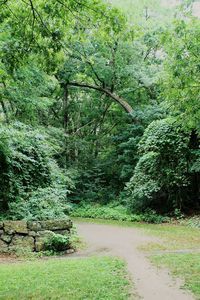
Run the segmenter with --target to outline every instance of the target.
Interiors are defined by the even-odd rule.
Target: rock
[[[8,252],[8,246],[4,241],[0,240],[0,253],[4,253]]]
[[[25,221],[4,221],[4,229],[5,233],[10,234],[12,234],[16,232],[17,233],[21,233],[26,234],[28,233],[27,224]]]
[[[69,236],[70,232],[70,230],[68,229],[64,230],[57,230],[53,232],[56,234],[60,234],[65,236]]]
[[[1,240],[2,240],[7,243],[10,243],[12,239],[12,235],[3,234],[2,236],[1,234]]]
[[[28,234],[30,236],[35,237],[41,235],[37,232],[33,231],[29,231]]]
[[[21,248],[25,248],[31,251],[34,251],[34,238],[29,236],[24,236],[16,234],[13,238],[11,244],[9,246],[9,250],[13,251],[17,251],[16,250]]]
[[[28,221],[27,224],[28,229],[32,231],[38,231],[42,230],[40,222],[36,221]]]
[[[52,231],[57,230],[61,230],[70,229],[72,226],[72,221],[70,219],[67,219],[63,220],[52,220],[42,221],[40,222],[41,224],[42,229],[50,230]]]
[[[70,249],[66,250],[66,252],[67,254],[71,254],[75,252],[75,250],[73,249]]]
[[[54,234],[55,233],[49,230],[44,230],[42,231],[41,231],[37,234],[39,234],[39,237],[48,238],[53,236]]]
[[[48,239],[49,238],[50,238],[55,234],[51,231],[47,231],[47,230],[45,231],[40,231],[39,235],[40,233],[40,236],[38,237],[36,237],[35,248],[37,252],[45,250],[45,243]]]
[[[45,250],[45,243],[44,239],[40,238],[36,238],[35,249],[38,253],[39,252]]]
[[[72,221],[68,219],[63,220],[58,220],[36,221],[31,221],[27,222],[23,221],[8,221],[0,222],[0,251],[3,252],[24,250],[33,251],[40,251],[45,250],[45,242],[55,234],[60,234],[64,236],[70,236],[70,229],[72,226]]]

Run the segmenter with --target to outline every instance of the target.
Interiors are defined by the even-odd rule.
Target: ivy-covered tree
[[[74,185],[69,175],[65,174],[58,166],[56,162],[53,158],[55,150],[51,142],[48,141],[48,136],[44,134],[40,131],[32,128],[21,123],[17,123],[11,126],[1,126],[0,131],[1,138],[0,145],[0,166],[1,170],[0,181],[0,211],[14,218],[40,218],[50,218],[47,216],[62,217],[67,210],[67,195]],[[39,212],[43,207],[43,213]]]
[[[139,151],[140,157],[134,171],[134,174],[128,185],[128,189],[130,193],[130,204],[133,210],[139,210],[143,211],[149,207],[156,209],[161,212],[165,212],[176,209],[186,210],[199,205],[199,200],[197,195],[192,188],[192,179],[190,167],[191,161],[191,150],[189,146],[190,137],[184,133],[180,127],[176,123],[176,119],[163,119],[165,120],[155,121],[150,124],[145,131],[143,136],[139,144]],[[192,198],[191,194],[196,196]]]

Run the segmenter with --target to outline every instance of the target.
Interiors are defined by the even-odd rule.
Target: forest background
[[[1,168],[0,181],[0,218],[38,220],[66,217],[70,214],[77,216],[110,218],[125,220],[163,220],[163,215],[168,216],[192,215],[199,212],[200,205],[200,152],[199,143],[200,125],[199,72],[200,21],[195,12],[194,1],[180,1],[179,5],[166,7],[166,3],[157,0],[126,2],[118,1],[84,0],[54,0],[47,2],[43,0],[0,0],[0,164]]]

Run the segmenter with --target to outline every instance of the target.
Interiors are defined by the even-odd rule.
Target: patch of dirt
[[[159,240],[148,236],[138,229],[132,228],[127,228],[108,225],[103,225],[87,223],[79,223],[77,226],[78,234],[84,239],[88,246],[88,248],[77,253],[72,254],[70,257],[81,257],[93,255],[112,255],[117,256],[125,260],[127,264],[128,270],[133,280],[137,294],[139,295],[140,299],[151,300],[193,300],[194,298],[187,291],[181,290],[183,283],[181,280],[176,280],[171,278],[167,270],[163,269],[158,269],[150,263],[146,255],[138,250],[138,247],[149,242],[156,242]]]
[[[15,255],[0,253],[0,263],[13,263],[17,261],[18,261],[18,257],[17,259]]]

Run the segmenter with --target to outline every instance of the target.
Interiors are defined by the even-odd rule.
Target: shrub
[[[160,224],[166,222],[167,222],[171,219],[170,218],[162,216],[162,215],[157,214],[155,210],[149,209],[148,208],[142,216],[142,220],[145,222],[149,223]]]
[[[108,205],[103,206],[96,204],[97,205],[87,204],[83,204],[80,206],[75,206],[72,210],[72,216],[76,217],[95,218],[105,219],[109,220],[128,221],[140,221],[142,220],[140,216],[138,215],[133,215],[128,212],[126,207],[125,207],[121,205],[116,206]]]
[[[128,211],[126,207],[121,205],[115,206],[111,205],[113,204],[101,206],[97,204],[94,205],[90,204],[83,204],[80,206],[74,206],[71,213],[73,217],[93,218],[94,219],[96,218],[110,220],[124,221],[135,222],[160,223],[162,223],[167,221],[170,219],[157,214],[156,213],[156,212],[152,210],[148,210],[143,214],[133,214]]]
[[[16,202],[12,202],[9,206],[9,213],[7,214],[7,218],[12,219],[16,219],[37,220],[60,219],[64,219],[69,213],[70,207],[66,199],[66,190],[63,188],[62,190],[60,187],[52,186],[53,187],[42,188],[36,189],[38,190],[32,192],[27,200],[21,199]]]
[[[0,177],[0,210],[4,218],[17,219],[42,220],[56,218],[56,219],[63,218],[69,213],[69,206],[67,203],[67,197],[74,185],[69,172],[67,173],[62,170],[53,158],[54,149],[48,140],[48,136],[32,128],[21,123],[16,123],[11,126],[0,126],[0,133],[1,137],[0,146],[0,166],[1,170]]]
[[[40,187],[45,187],[51,183],[51,179],[47,147],[44,140],[44,136],[33,130],[31,128],[20,123],[18,123],[13,126],[6,127],[2,126],[0,128],[0,133],[1,137],[0,144],[0,166],[1,170],[0,179],[0,204],[2,209],[8,209],[10,203],[21,197],[25,198],[28,193]]]
[[[181,209],[187,201],[186,191],[190,183],[190,178],[188,174],[189,140],[189,136],[186,136],[174,122],[172,119],[167,119],[163,120],[155,121],[148,126],[139,144],[139,148],[140,158],[135,168],[133,176],[128,184],[127,188],[129,193],[129,199],[130,205],[133,211],[143,212],[148,208],[156,209],[165,212],[176,208]]]
[[[70,243],[70,238],[68,236],[64,236],[60,234],[54,234],[46,240],[45,245],[45,250],[50,251],[59,252],[64,251],[68,249],[69,249]]]

